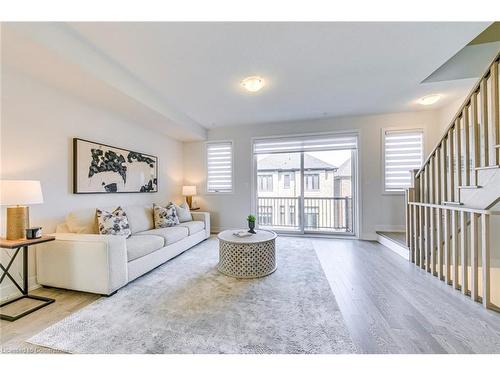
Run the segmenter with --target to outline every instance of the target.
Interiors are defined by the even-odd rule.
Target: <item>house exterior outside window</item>
[[[267,174],[263,175],[259,175],[258,178],[258,187],[259,191],[266,192],[274,191],[273,190],[273,175],[271,174]]]
[[[289,224],[292,225],[296,225],[296,216],[295,207],[294,205],[290,205],[289,208]]]
[[[284,223],[285,221],[285,207],[286,206],[282,205],[280,207],[280,222]]]
[[[314,228],[318,227],[319,209],[319,207],[305,207],[304,213],[305,227],[310,228]]]
[[[273,207],[271,206],[259,206],[258,209],[258,222],[262,225],[272,225]]]
[[[291,177],[290,174],[284,174],[283,178],[284,184],[284,189],[290,189],[290,181]]]
[[[350,218],[346,214],[350,205],[352,180],[350,159],[338,166],[333,165],[309,155],[304,155],[304,163],[308,168],[304,173],[303,180],[300,170],[300,154],[272,154],[261,157],[258,161],[257,166],[256,187],[258,195],[257,200],[258,226],[270,226],[280,230],[296,229],[301,223],[301,212],[300,193],[304,182],[305,206],[313,207],[303,219],[306,226],[311,229],[328,228],[333,227],[337,230],[346,227],[348,232],[351,227]]]
[[[304,176],[305,182],[305,190],[308,191],[313,191],[320,190],[320,175],[318,174],[307,174]],[[325,173],[325,180],[327,179],[327,177],[326,179],[327,173]]]

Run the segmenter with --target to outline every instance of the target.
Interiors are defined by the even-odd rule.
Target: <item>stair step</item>
[[[475,185],[465,185],[463,186],[459,186],[460,189],[476,189],[481,188],[481,186]]]
[[[500,168],[500,165],[492,165],[492,166],[476,167],[475,170],[482,170],[495,169]]]
[[[460,202],[450,201],[443,201],[444,206],[445,205],[456,206],[461,206],[464,204]]]

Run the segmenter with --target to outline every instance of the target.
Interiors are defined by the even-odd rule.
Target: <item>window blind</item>
[[[384,137],[384,156],[385,188],[386,191],[400,191],[411,186],[411,177],[410,170],[416,169],[420,168],[423,161],[423,134],[422,130],[413,130],[409,131],[386,131]]]
[[[292,137],[288,137],[280,139],[263,139],[255,140],[253,150],[255,154],[264,154],[290,152],[313,151],[340,150],[357,149],[357,135],[350,135],[324,136]]]
[[[232,192],[233,188],[233,171],[232,162],[233,164],[232,142],[228,141],[229,142],[220,142],[208,143],[206,148],[207,156],[207,192],[218,193],[225,193]]]

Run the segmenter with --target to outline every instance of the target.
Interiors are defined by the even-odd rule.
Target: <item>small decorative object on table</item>
[[[245,230],[241,231],[237,231],[233,233],[233,235],[240,238],[252,236],[252,233],[247,232],[249,231],[244,231]]]
[[[34,228],[30,228],[26,229],[26,238],[29,239],[37,239],[42,237],[42,228],[40,227],[32,227]]]
[[[254,234],[256,233],[254,229],[255,229],[255,223],[256,219],[254,215],[248,215],[247,220],[248,221],[249,231],[247,232]]]

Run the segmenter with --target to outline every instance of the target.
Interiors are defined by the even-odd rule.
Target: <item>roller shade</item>
[[[265,139],[255,140],[254,143],[253,150],[254,154],[264,154],[290,152],[313,151],[342,150],[357,149],[357,135],[343,135],[333,136],[328,136],[293,137],[289,137],[278,139]]]
[[[411,186],[411,170],[420,168],[423,162],[423,134],[422,130],[414,130],[410,131],[386,131],[384,138],[384,159],[385,181],[385,191],[400,191]]]
[[[218,193],[225,193],[232,192],[233,186],[233,178],[232,173],[233,169],[232,164],[233,163],[232,142],[215,142],[206,144],[207,162],[207,192]]]

